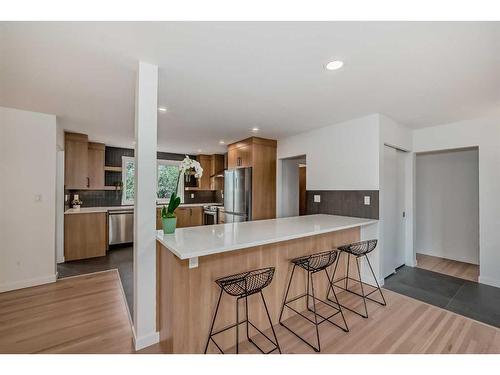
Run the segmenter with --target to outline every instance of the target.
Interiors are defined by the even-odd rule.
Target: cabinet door
[[[177,219],[177,228],[189,227],[191,223],[191,212],[190,208],[182,207],[178,207],[175,212]]]
[[[83,134],[69,133],[65,133],[65,189],[84,189],[89,187],[88,172],[88,136]]]
[[[243,145],[239,147],[233,148],[228,151],[228,169],[249,167],[252,166],[252,147],[251,143],[246,145]]]
[[[203,208],[200,206],[196,206],[198,207],[192,207],[191,210],[190,226],[199,226],[203,225]]]
[[[106,255],[107,243],[107,213],[77,213],[75,214],[66,214],[64,217],[64,249],[65,261],[92,258]]]
[[[105,154],[105,145],[97,143],[88,143],[88,167],[89,187],[94,188],[103,189],[105,184],[104,172]]]
[[[251,158],[252,150],[252,145],[247,145],[239,148],[238,149],[237,163],[237,167],[241,167],[243,168],[252,166],[252,156]]]
[[[211,156],[207,155],[199,155],[198,160],[200,162],[201,166],[203,169],[203,173],[202,177],[198,180],[198,186],[199,190],[210,190],[210,185],[211,163]]]
[[[157,230],[162,229],[162,223],[161,212],[161,208],[157,208],[156,211],[156,228]]]

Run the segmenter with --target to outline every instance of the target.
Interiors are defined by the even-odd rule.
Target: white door
[[[405,172],[405,152],[396,149],[388,146],[384,146],[384,158],[383,201],[382,214],[384,242],[383,240],[382,259],[382,269],[384,278],[394,273],[397,268],[405,263],[404,239],[404,232]]]

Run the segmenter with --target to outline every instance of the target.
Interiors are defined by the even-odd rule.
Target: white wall
[[[288,158],[303,155],[307,155],[307,190],[377,190],[379,186],[379,165],[378,161],[379,149],[379,117],[376,113],[368,116],[325,127],[286,138],[278,140],[278,159]]]
[[[56,161],[56,116],[0,107],[0,175],[2,179],[0,187],[0,292],[56,281],[55,256],[55,203]],[[36,201],[38,195],[41,199]]]
[[[279,160],[281,175],[280,182],[281,191],[278,194],[280,200],[277,206],[280,209],[277,214],[277,217],[283,217],[298,216],[300,212],[299,207],[299,164],[305,164],[306,159],[303,157]]]
[[[415,214],[416,225],[415,248],[416,252],[475,264],[479,264],[479,201],[478,168],[478,154],[477,149],[462,150],[420,154],[416,158],[416,207]]]
[[[500,116],[496,115],[479,119],[463,121],[445,125],[426,128],[414,131],[414,152],[423,152],[479,146],[479,208],[480,282],[500,287],[500,252],[499,248],[500,240],[500,201],[497,196],[500,191]]]
[[[370,115],[278,140],[278,169],[277,173],[278,189],[278,215],[283,211],[281,195],[283,180],[280,159],[302,155],[306,155],[307,161],[307,190],[380,190],[380,208],[384,199],[381,178],[383,167],[383,161],[382,152],[384,143],[406,150],[411,151],[413,141],[411,131],[386,116],[378,114]],[[414,265],[413,247],[412,194],[413,154],[409,151],[406,159],[407,202],[407,223],[405,227],[406,255],[410,265]],[[370,230],[371,234],[379,239],[379,248],[383,250],[383,238],[380,234],[383,223],[383,213],[381,210],[379,224]],[[379,253],[371,255],[372,264],[378,277],[381,264]],[[379,278],[379,283],[384,281]]]

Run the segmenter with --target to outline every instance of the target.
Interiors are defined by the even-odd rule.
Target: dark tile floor
[[[400,293],[459,314],[500,328],[500,288],[490,286],[430,271],[414,267],[403,266],[394,274],[385,279],[385,288],[395,292]]]
[[[112,269],[118,269],[122,283],[131,316],[133,316],[133,248],[129,246],[125,247],[120,247],[110,248],[105,257],[101,257],[83,260],[74,261],[58,264],[58,277],[62,278]]]

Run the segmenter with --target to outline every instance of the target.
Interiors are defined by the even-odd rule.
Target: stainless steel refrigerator
[[[252,167],[240,168],[232,170],[226,170],[224,173],[224,202],[225,222],[228,223],[248,221],[252,220]]]

